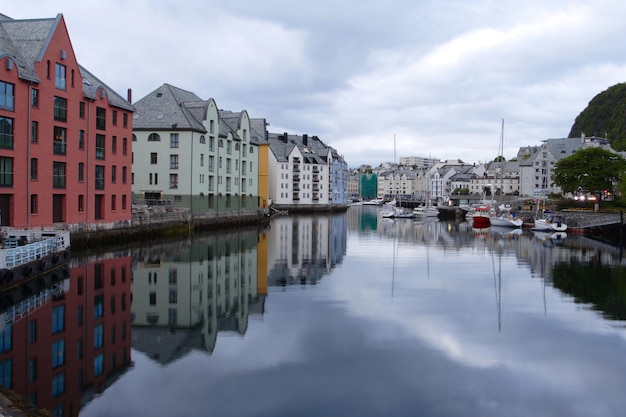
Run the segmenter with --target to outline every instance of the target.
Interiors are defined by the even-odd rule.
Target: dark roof
[[[168,84],[164,84],[135,103],[136,112],[134,116],[133,130],[144,130],[148,129],[155,130],[191,130],[206,133],[206,129],[202,122],[206,116],[206,111],[209,101],[203,100],[193,93]]]
[[[17,67],[19,78],[40,84],[41,79],[35,71],[35,63],[41,61],[56,30],[63,20],[63,14],[59,14],[54,18],[15,20],[5,15],[0,15],[0,57],[10,57]],[[83,94],[89,98],[95,98],[97,89],[101,88],[105,90],[110,105],[122,108],[133,112],[135,107],[87,70],[79,65],[83,82]]]

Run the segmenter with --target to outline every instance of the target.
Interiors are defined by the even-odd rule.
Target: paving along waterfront
[[[519,229],[473,230],[468,222],[380,218],[380,207],[358,206],[340,214],[278,216],[264,231],[244,229],[147,244],[85,256],[74,253],[54,288],[29,288],[21,302],[47,291],[37,304],[19,311],[3,307],[0,362],[3,377],[12,379],[12,389],[58,416],[317,416],[326,415],[393,416],[616,416],[625,410],[626,334],[624,325],[626,303],[624,262],[620,248],[575,235],[540,233]]]

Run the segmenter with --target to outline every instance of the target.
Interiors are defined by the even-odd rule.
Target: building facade
[[[63,15],[48,19],[16,20],[0,15],[0,87],[0,225],[21,228],[49,227],[85,229],[111,227],[131,219],[130,179],[131,175],[131,143],[133,106],[86,69],[79,64],[74,53]]]
[[[249,210],[256,210],[259,206],[258,175],[258,145],[251,140],[250,119],[246,111],[234,112],[219,110],[214,99],[203,100],[193,93],[164,84],[134,104],[137,110],[134,117],[133,140],[134,147],[132,192],[134,201],[151,205],[167,205],[187,209],[196,214]]]

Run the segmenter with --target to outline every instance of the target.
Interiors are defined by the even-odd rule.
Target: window
[[[84,149],[85,147],[85,131],[81,129],[80,131],[79,129],[79,134],[78,145],[79,149]]]
[[[111,141],[111,150],[112,154],[116,154],[117,152],[117,136],[112,136]]]
[[[66,188],[66,164],[61,162],[53,162],[53,188]]]
[[[214,131],[214,120],[210,120],[210,127],[209,132],[212,134],[216,133]]]
[[[179,167],[179,155],[173,154],[175,155],[170,155],[170,169],[178,169]]]
[[[63,121],[63,122],[67,121],[67,99],[54,96],[54,120],[59,121]]]
[[[65,305],[54,306],[52,313],[52,334],[55,334],[64,331],[64,315]]]
[[[97,107],[96,110],[96,129],[101,130],[105,130],[106,128],[106,110],[105,108]]]
[[[29,342],[34,344],[37,340],[37,320],[32,320],[29,324]]]
[[[126,210],[127,208],[127,200],[126,195],[122,195],[122,210]]]
[[[103,324],[100,324],[94,327],[94,348],[97,349],[102,347],[103,345],[104,332],[104,328]]]
[[[111,210],[114,211],[116,210],[116,195],[112,195],[111,198]]]
[[[125,184],[126,184],[127,180],[127,168],[128,167],[124,166],[122,168],[122,183]]]
[[[209,139],[209,151],[214,151],[214,139],[215,138],[211,137]]]
[[[155,141],[160,141],[160,136],[156,133],[151,133],[148,137],[148,141],[150,142]]]
[[[64,339],[53,341],[52,348],[52,365],[53,369],[63,365],[64,363],[64,358],[65,348]]]
[[[31,180],[37,180],[38,178],[38,159],[36,158],[31,158],[30,167],[30,176]]]
[[[36,194],[34,194],[30,196],[30,213],[33,214],[37,214],[38,212],[38,195]]]
[[[232,154],[232,143],[229,139],[227,142],[227,146],[226,151],[227,149],[227,154]]]
[[[204,135],[201,135],[199,139],[199,143],[204,144],[206,143],[206,139]]]
[[[123,155],[127,155],[128,147],[127,142],[127,138],[123,138],[122,143],[122,151]]]
[[[6,359],[0,362],[0,386],[3,386],[7,388],[12,388],[12,359]]]
[[[105,159],[105,136],[100,134],[96,134],[95,157],[96,159],[103,160]]]
[[[60,373],[56,375],[55,375],[52,380],[52,397],[55,398],[65,393],[65,375],[64,373]]]
[[[13,149],[14,134],[13,133],[13,118],[0,117],[0,148],[9,149]]]
[[[7,157],[0,157],[0,187],[9,187],[13,186],[13,158]]]
[[[178,187],[178,174],[170,174],[170,189],[177,189]]]
[[[117,126],[117,116],[118,112],[115,110],[113,110],[112,113],[112,124],[113,126]]]
[[[204,154],[200,154],[200,166],[204,166]]]
[[[14,111],[14,84],[9,83],[0,81],[0,108],[7,110]]]
[[[83,162],[79,162],[78,167],[78,180],[79,182],[83,182],[84,180],[84,164]]]
[[[96,165],[95,170],[95,189],[100,190],[104,190],[105,178],[105,167],[101,165]]]
[[[31,106],[36,108],[37,107],[39,106],[39,90],[34,88],[31,91]]]
[[[79,117],[82,119],[86,118],[85,117],[85,108],[86,110],[85,102],[80,102],[79,105]]]
[[[154,165],[158,163],[158,154],[156,152],[152,152],[150,155],[150,164]]]
[[[209,172],[214,172],[214,156],[209,156],[209,163],[208,168]]]
[[[170,148],[178,148],[179,146],[179,134],[177,133],[171,133],[170,136]]]
[[[117,167],[116,165],[112,165],[111,168],[111,181],[112,183],[116,183],[116,177]]]
[[[32,121],[31,124],[31,143],[38,143],[38,133],[39,123],[36,121]]]
[[[80,212],[84,212],[84,195],[78,195],[78,211]]]
[[[8,352],[12,350],[12,326],[8,326],[2,331],[0,331],[0,353]]]
[[[56,62],[55,75],[55,87],[64,90],[66,89],[66,69],[65,65],[60,64]]]
[[[55,126],[54,130],[53,153],[59,155],[66,155],[66,128]]]
[[[104,355],[105,354],[101,353],[95,357],[94,360],[94,376],[98,376],[102,374],[103,373],[104,361]]]
[[[123,127],[126,128],[128,127],[128,115],[127,113],[123,113]]]

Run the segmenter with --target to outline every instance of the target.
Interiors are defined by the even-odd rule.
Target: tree
[[[588,194],[598,194],[605,190],[609,190],[613,191],[614,184],[619,180],[620,176],[626,169],[626,160],[619,155],[601,148],[596,147],[579,150],[572,155],[557,162],[554,172],[553,182],[562,189],[565,193],[570,192],[571,193],[582,192]]]

